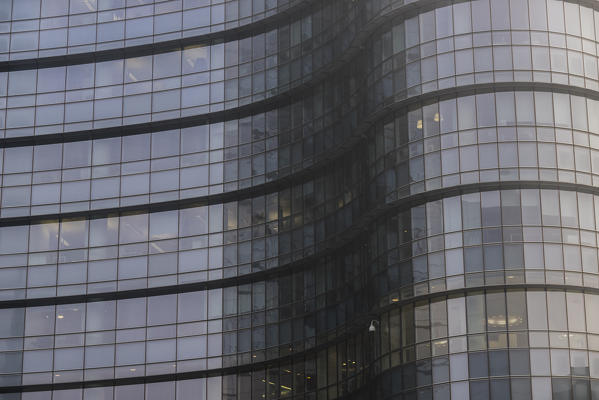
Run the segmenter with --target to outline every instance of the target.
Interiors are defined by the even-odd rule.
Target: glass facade
[[[0,400],[244,400],[248,399],[515,400],[599,400],[599,2],[592,0],[0,0]]]

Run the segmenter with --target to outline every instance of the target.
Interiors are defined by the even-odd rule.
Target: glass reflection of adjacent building
[[[551,0],[482,0],[449,2],[386,0],[184,0],[0,0],[0,400],[377,399],[427,400],[496,399],[599,399],[599,270],[597,254],[599,235],[599,78],[598,61],[599,9],[594,2]]]

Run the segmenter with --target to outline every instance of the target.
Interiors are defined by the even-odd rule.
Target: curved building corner
[[[599,400],[599,2],[565,0],[0,0],[0,400],[244,400],[248,399],[513,400]]]

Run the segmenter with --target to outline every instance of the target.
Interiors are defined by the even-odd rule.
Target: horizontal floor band
[[[170,294],[191,292],[230,287],[272,279],[304,270],[314,265],[317,261],[334,254],[345,246],[350,244],[367,231],[369,226],[376,220],[429,202],[465,194],[500,190],[533,189],[566,190],[599,195],[599,187],[595,187],[576,184],[539,181],[507,181],[470,184],[424,192],[374,208],[364,215],[349,229],[326,240],[322,245],[324,249],[312,255],[293,262],[266,270],[252,273],[245,275],[208,281],[131,290],[64,296],[8,300],[0,301],[0,309],[38,306],[60,304],[69,304],[104,301],[157,296]]]
[[[219,111],[191,116],[158,121],[52,134],[16,137],[0,138],[0,148],[6,148],[53,144],[128,136],[203,125],[213,123],[230,121],[274,110],[299,100],[310,94],[317,85],[339,72],[336,65],[325,71],[315,74],[313,80],[297,86],[281,94],[262,100],[228,110]],[[392,104],[383,106],[371,114],[362,124],[368,125],[390,113],[412,105],[477,94],[511,91],[536,91],[566,93],[591,99],[599,100],[599,92],[594,90],[554,83],[536,82],[500,82],[496,83],[474,84],[442,89],[396,101]],[[355,51],[346,58],[350,59],[355,56]]]
[[[213,43],[219,43],[242,39],[263,33],[276,28],[281,25],[295,21],[313,13],[312,6],[322,3],[312,0],[305,0],[289,8],[281,11],[273,15],[242,26],[190,37],[132,46],[97,51],[45,57],[6,61],[0,62],[0,72],[26,70],[30,69],[55,67],[107,61],[134,57],[138,57],[169,52],[195,45],[207,45]]]
[[[363,28],[346,53],[340,56],[328,67],[312,75],[312,79],[273,97],[230,109],[191,116],[150,122],[84,130],[34,136],[27,136],[8,138],[0,138],[0,148],[16,147],[51,144],[127,136],[196,126],[242,118],[275,109],[301,99],[311,91],[314,86],[337,75],[340,69],[345,68],[349,63],[361,50],[361,43],[374,31],[380,28],[378,20],[376,24],[371,24]],[[388,21],[390,16],[385,15],[384,21]]]
[[[41,135],[4,138],[0,138],[0,148],[18,147],[73,142],[128,136],[198,126],[244,118],[253,115],[270,111],[300,99],[312,90],[312,84],[302,84],[281,94],[245,105],[225,110],[178,118],[110,127]]]
[[[327,153],[325,158],[310,166],[268,182],[241,189],[221,193],[183,199],[158,202],[153,202],[127,206],[58,213],[0,218],[0,226],[14,226],[35,224],[50,220],[57,220],[78,218],[93,219],[103,218],[117,214],[132,213],[148,213],[168,211],[193,207],[225,203],[233,201],[238,201],[258,196],[270,194],[287,188],[293,185],[301,184],[317,176],[346,154],[360,141],[358,137],[339,146],[333,151]]]
[[[4,61],[0,62],[0,72],[13,71],[74,65],[158,54],[177,50],[188,46],[227,42],[246,38],[272,30],[283,24],[298,20],[309,15],[314,11],[312,7],[321,3],[313,0],[304,0],[304,1],[270,16],[242,26],[196,36],[140,45],[126,46],[120,48],[62,55]],[[388,13],[390,17],[402,16],[408,18],[433,9],[459,3],[467,2],[472,0],[420,0],[415,2],[402,5]],[[596,0],[563,0],[597,10],[599,10],[599,5]],[[387,18],[386,15],[379,18]]]
[[[571,285],[549,284],[501,284],[497,285],[480,286],[447,290],[447,291],[425,294],[391,303],[385,306],[374,309],[353,319],[350,323],[341,327],[342,333],[338,336],[309,349],[285,356],[265,361],[231,367],[216,368],[198,371],[124,378],[59,383],[12,386],[0,387],[0,393],[38,392],[42,391],[130,385],[174,381],[194,379],[244,373],[267,368],[279,364],[290,363],[316,354],[320,351],[332,345],[354,336],[361,331],[366,331],[369,321],[377,318],[383,313],[399,307],[417,302],[438,300],[449,297],[464,296],[474,293],[521,290],[561,291],[595,294],[599,294],[599,288],[585,288]]]
[[[0,138],[0,148],[16,147],[51,144],[127,136],[196,126],[237,119],[273,110],[303,98],[318,84],[339,75],[340,70],[348,65],[363,49],[363,43],[371,34],[392,21],[397,16],[406,16],[451,3],[466,1],[462,0],[451,1],[441,0],[420,0],[400,7],[371,22],[363,28],[345,53],[341,55],[329,66],[314,74],[310,80],[272,97],[227,110],[217,111],[190,116],[157,121],[133,124],[41,135],[4,138]],[[502,82],[500,83],[475,84],[438,90],[396,101],[390,105],[381,106],[379,110],[372,115],[371,119],[402,107],[417,103],[430,101],[435,98],[449,98],[467,95],[471,93],[488,93],[494,91],[505,91],[514,90],[521,91],[530,90],[564,92],[599,100],[599,92],[589,89],[574,87],[562,84],[539,82]],[[595,2],[597,7],[599,10],[599,2]]]
[[[322,2],[315,0],[302,0],[304,1],[270,16],[245,25],[216,32],[184,38],[104,50],[63,55],[4,61],[0,62],[0,72],[13,71],[83,64],[159,54],[178,50],[188,46],[201,45],[208,45],[212,43],[221,43],[242,39],[267,32],[280,26],[303,18],[312,14],[321,8]],[[428,10],[454,3],[464,2],[469,0],[420,0],[420,1],[403,5],[379,17],[376,22],[377,29],[388,20],[402,15],[406,18]]]
[[[425,104],[436,101],[476,94],[507,91],[543,91],[574,94],[589,98],[595,98],[599,100],[599,92],[581,88],[571,88],[566,85],[547,83],[493,83],[489,84],[477,84],[454,88],[445,89],[428,93],[399,101],[392,105],[371,114],[362,122],[350,139],[339,145],[335,149],[315,156],[323,158],[312,165],[301,170],[265,183],[242,189],[227,192],[184,199],[147,203],[128,206],[105,208],[91,210],[0,218],[0,226],[14,226],[39,223],[43,221],[70,218],[84,218],[91,219],[100,218],[115,214],[131,212],[144,212],[148,213],[166,211],[202,205],[218,204],[272,193],[292,185],[303,183],[317,176],[328,168],[331,164],[359,146],[375,124],[396,112],[416,104]],[[0,139],[0,149],[3,144],[17,145],[12,139]],[[42,137],[25,137],[34,140]],[[43,144],[62,142],[59,140],[55,142],[51,141]]]

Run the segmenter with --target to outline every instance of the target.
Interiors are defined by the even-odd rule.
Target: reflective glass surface
[[[0,60],[45,57],[67,54],[88,52],[160,42],[218,32],[250,24],[285,11],[301,2],[292,0],[245,0],[233,2],[203,0],[197,1],[145,0],[133,1],[119,0],[3,0],[0,4]]]
[[[0,0],[0,400],[375,399],[392,400],[599,399],[599,95],[599,3],[555,0],[486,0],[443,2],[424,0],[236,0]]]

